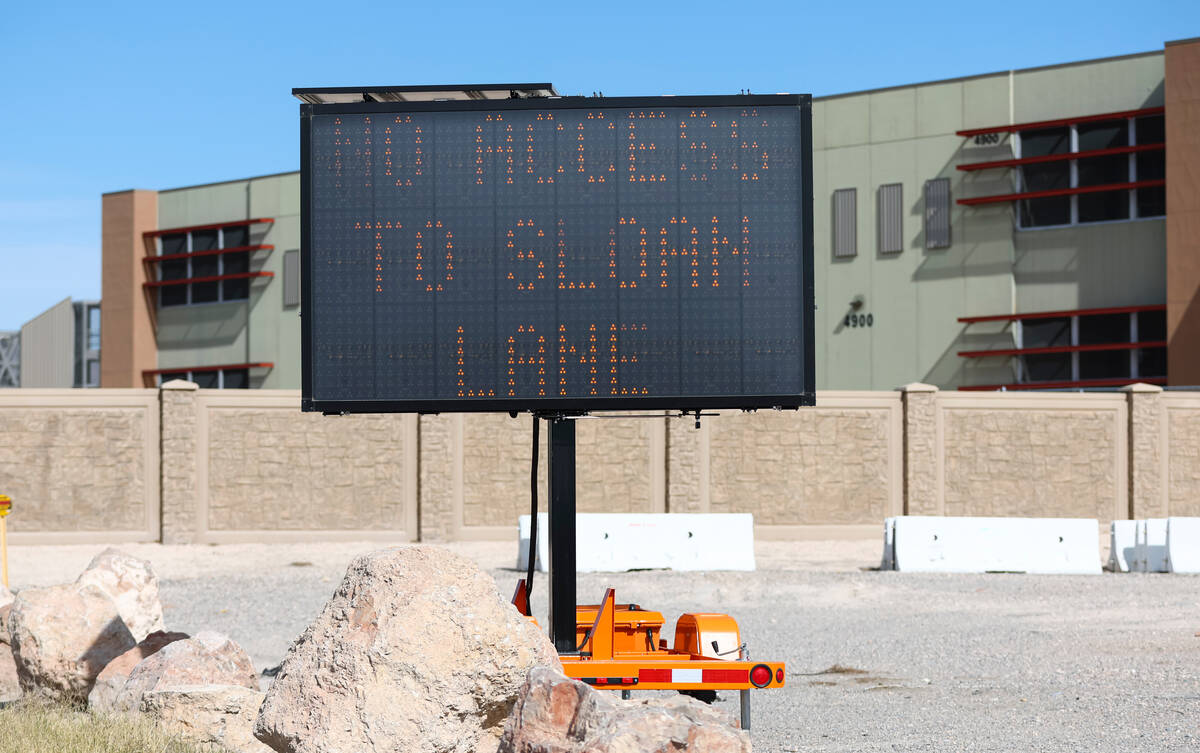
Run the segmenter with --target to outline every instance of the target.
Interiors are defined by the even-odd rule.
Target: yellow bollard
[[[11,498],[0,493],[0,573],[5,588],[8,588],[9,582],[7,552],[6,523],[5,519],[11,510]]]

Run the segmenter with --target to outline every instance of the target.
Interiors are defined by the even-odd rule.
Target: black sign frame
[[[302,411],[331,413],[355,413],[532,412],[536,414],[585,414],[595,411],[660,410],[698,411],[712,409],[792,409],[815,404],[814,258],[811,94],[777,95],[668,96],[652,97],[544,97],[498,100],[459,100],[412,102],[373,102],[300,105],[301,186],[300,199]],[[462,111],[501,111],[535,109],[560,109],[782,106],[797,106],[800,116],[800,164],[801,278],[799,291],[803,390],[797,394],[775,395],[632,396],[400,400],[330,400],[313,398],[312,298],[314,266],[311,262],[312,212],[311,131],[313,115]]]

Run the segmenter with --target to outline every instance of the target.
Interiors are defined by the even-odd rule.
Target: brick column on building
[[[1200,38],[1166,43],[1164,58],[1166,197],[1166,234],[1167,372],[1169,384],[1183,386],[1200,385]]]
[[[1168,513],[1166,502],[1166,470],[1165,424],[1166,418],[1162,387],[1139,383],[1121,388],[1127,394],[1129,431],[1128,444],[1128,499],[1130,519],[1166,517]]]
[[[143,284],[148,280],[144,259],[147,254],[144,233],[157,228],[157,191],[129,190],[102,195],[102,271],[100,387],[144,387],[143,371],[157,369],[157,345],[152,310]]]
[[[419,460],[418,497],[418,540],[424,542],[440,542],[452,540],[456,527],[454,519],[456,512],[455,466],[463,461],[457,449],[455,424],[461,417],[449,414],[419,416],[418,435]]]
[[[198,534],[197,468],[201,449],[197,445],[198,412],[197,395],[198,384],[183,380],[171,380],[160,387],[161,425],[161,536],[163,544],[178,544],[195,543]]]
[[[904,510],[905,515],[942,515],[940,491],[938,487],[937,406],[937,386],[920,383],[911,383],[900,388],[903,404]]]

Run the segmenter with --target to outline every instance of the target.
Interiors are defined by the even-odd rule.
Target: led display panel
[[[794,407],[813,403],[812,205],[810,99],[805,95],[682,98],[558,98],[410,103],[301,105],[303,404],[306,410],[360,412],[573,411],[632,408],[675,409]]]

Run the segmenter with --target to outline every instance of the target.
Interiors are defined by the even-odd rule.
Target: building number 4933
[[[846,315],[843,322],[844,326],[853,328],[862,327],[869,327],[873,326],[873,314],[869,313],[865,314],[856,314],[852,313]]]

